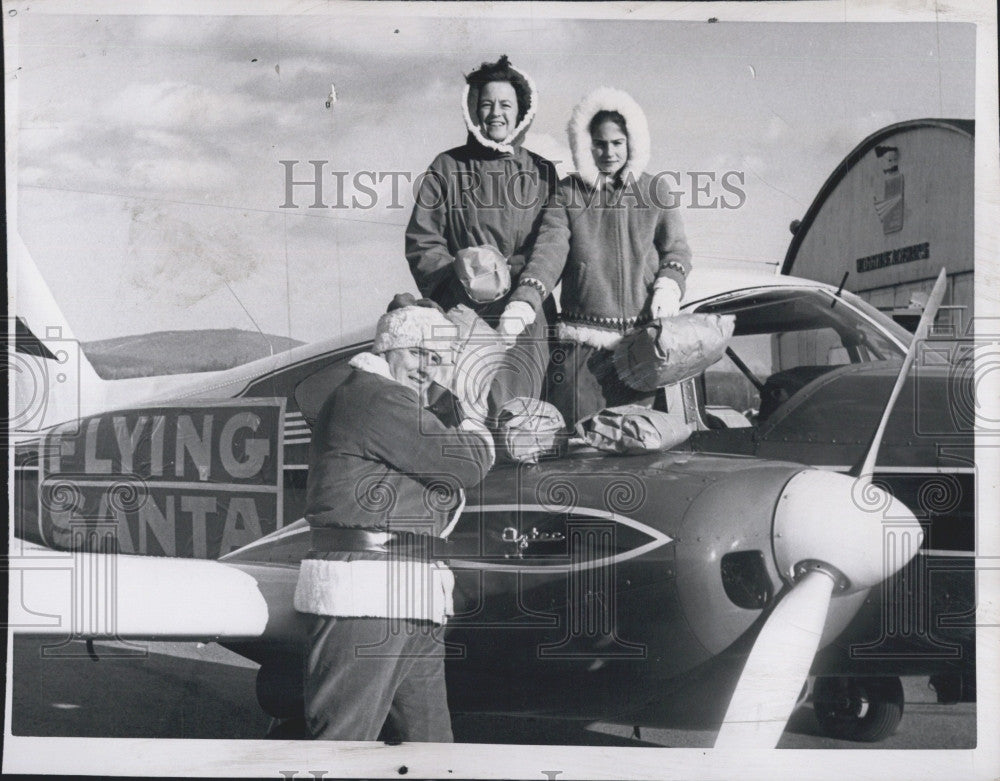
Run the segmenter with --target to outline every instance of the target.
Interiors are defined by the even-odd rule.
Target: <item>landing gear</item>
[[[951,673],[932,675],[929,680],[929,685],[936,693],[938,703],[947,704],[955,704],[961,702],[976,702],[976,682],[974,674]]]
[[[831,737],[862,742],[878,742],[888,737],[894,732],[902,717],[904,700],[902,684],[898,677],[870,677],[844,678],[829,677],[816,679],[813,691],[814,711],[823,733]]]

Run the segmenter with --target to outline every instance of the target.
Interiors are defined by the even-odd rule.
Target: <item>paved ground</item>
[[[56,649],[60,656],[43,658],[41,639],[16,637],[13,646],[13,683],[12,732],[16,735],[46,736],[258,739],[264,735],[270,720],[257,706],[254,691],[255,665],[217,646],[188,644],[147,644],[151,652],[138,656],[113,656],[128,649],[97,645],[100,662],[89,658],[82,642]],[[566,720],[455,715],[454,726],[456,741],[476,743],[497,743],[693,747],[711,747],[716,736],[712,730],[641,728],[637,737],[631,725],[574,722]],[[778,748],[974,748],[976,739],[976,704],[937,705],[925,678],[905,678],[906,703],[903,720],[896,734],[880,744],[858,744],[821,737],[810,705],[802,706],[791,720]]]

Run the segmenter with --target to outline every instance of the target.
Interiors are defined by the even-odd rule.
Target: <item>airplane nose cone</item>
[[[820,470],[807,470],[797,474],[787,483],[778,501],[774,515],[773,542],[776,563],[782,576],[793,582],[811,569],[823,569],[835,578],[837,592],[846,593],[867,589],[896,573],[915,556],[923,538],[922,528],[910,510],[884,490],[864,480]]]

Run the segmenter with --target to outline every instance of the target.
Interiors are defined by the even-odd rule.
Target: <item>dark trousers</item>
[[[318,618],[313,628],[306,662],[304,694],[307,726],[313,738],[332,740],[372,741],[378,739],[384,725],[393,737],[405,741],[434,742],[453,742],[451,723],[446,697],[443,641],[432,634],[434,627],[430,622],[374,618]]]
[[[656,393],[633,390],[619,378],[613,363],[613,351],[571,342],[559,342],[553,348],[547,376],[547,400],[561,412],[567,425],[571,426],[583,419],[605,408],[627,404],[635,404],[650,407],[654,404]]]

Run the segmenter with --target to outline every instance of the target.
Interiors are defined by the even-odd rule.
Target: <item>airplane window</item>
[[[898,360],[902,358],[902,349],[886,332],[848,306],[836,306],[837,300],[822,290],[768,290],[701,306],[699,312],[730,313],[736,315],[736,329],[726,356],[703,375],[699,384],[703,417],[708,428],[735,428],[759,425],[800,389],[822,375],[840,366],[869,361]]]
[[[745,335],[733,337],[727,354],[704,374],[704,392],[705,404],[717,418],[721,410],[735,410],[751,422],[760,406],[760,392],[763,387],[763,380],[773,373],[773,362],[770,337],[766,335]],[[734,362],[734,357],[743,367]]]
[[[914,335],[893,319],[858,296],[845,290],[841,294],[844,299],[863,312],[868,317],[875,321],[878,327],[882,329],[904,345],[908,347]]]

